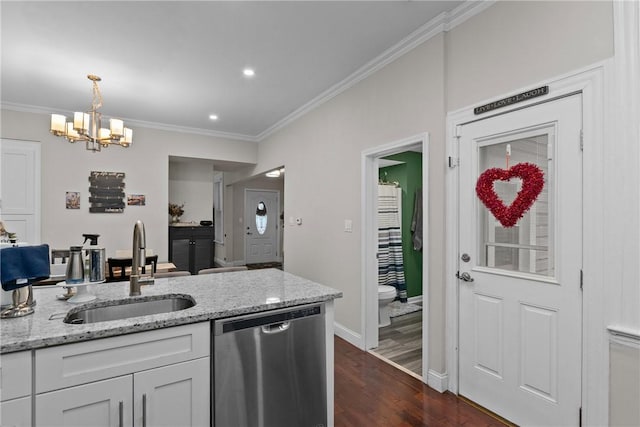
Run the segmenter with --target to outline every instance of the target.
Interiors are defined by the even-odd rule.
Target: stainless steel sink
[[[187,309],[196,305],[195,301],[190,295],[180,294],[168,294],[170,295],[148,296],[141,298],[131,298],[115,301],[105,301],[88,304],[80,307],[75,308],[69,311],[63,321],[70,324],[82,324],[124,319],[134,317],[173,312]]]

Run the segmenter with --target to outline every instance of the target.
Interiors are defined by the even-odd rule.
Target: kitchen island
[[[319,304],[323,306],[325,318],[327,398],[328,424],[333,422],[333,300],[342,296],[340,292],[300,277],[275,269],[268,269],[204,275],[156,279],[155,284],[142,287],[142,296],[130,298],[128,282],[107,283],[92,285],[90,291],[98,297],[85,305],[112,305],[123,299],[147,300],[170,294],[192,297],[196,306],[177,311],[87,324],[69,324],[62,321],[70,310],[77,310],[76,305],[55,298],[65,292],[61,287],[35,288],[35,314],[21,318],[3,319],[0,323],[2,367],[2,424],[33,425],[66,425],[65,414],[57,406],[67,402],[77,403],[96,393],[105,393],[111,389],[124,390],[108,396],[106,412],[115,425],[137,425],[144,420],[149,426],[175,412],[180,396],[151,394],[154,388],[138,393],[129,391],[150,382],[180,385],[184,382],[168,378],[178,372],[199,388],[190,391],[200,402],[196,412],[192,400],[186,404],[197,416],[188,425],[210,425],[210,402],[211,330],[211,321],[296,306]],[[85,409],[76,411],[76,416],[85,417],[82,412],[93,406],[77,404]],[[173,408],[158,404],[163,399],[173,402]],[[118,393],[131,396],[118,397]]]

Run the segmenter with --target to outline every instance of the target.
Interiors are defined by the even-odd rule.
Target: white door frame
[[[582,328],[583,332],[582,347],[582,409],[584,425],[601,424],[597,420],[602,420],[602,402],[608,402],[608,373],[603,371],[607,364],[602,362],[608,358],[608,346],[602,325],[604,321],[602,274],[602,249],[604,242],[603,236],[593,231],[600,229],[602,223],[603,169],[602,164],[603,142],[603,87],[605,62],[560,77],[532,85],[504,96],[510,96],[532,88],[548,85],[550,90],[547,95],[478,116],[474,116],[473,107],[487,103],[494,100],[482,101],[447,115],[447,150],[454,166],[447,169],[446,186],[447,190],[446,217],[452,219],[446,223],[446,351],[447,371],[449,375],[449,391],[458,394],[458,281],[455,276],[459,266],[459,257],[457,221],[459,212],[458,179],[457,161],[459,152],[457,130],[461,125],[530,106],[575,93],[581,92],[583,101],[583,170],[587,171],[583,177],[583,199],[583,270],[584,276]]]
[[[414,136],[365,150],[361,153],[361,221],[362,225],[361,244],[361,298],[362,302],[361,313],[361,330],[365,333],[362,342],[364,351],[378,346],[378,275],[376,254],[378,250],[377,221],[377,191],[379,158],[404,151],[413,146],[420,145],[422,150],[423,229],[423,247],[422,251],[423,265],[422,293],[423,297],[422,350],[422,362],[423,382],[427,383],[428,366],[428,336],[429,302],[427,297],[429,293],[429,254],[428,205],[429,195],[428,191],[429,159],[429,134],[425,132]]]
[[[280,249],[280,235],[281,231],[280,216],[281,211],[280,202],[280,191],[271,189],[245,188],[243,206],[244,206],[243,221],[246,221],[247,217],[247,193],[250,191],[276,193],[276,203],[277,207],[276,218],[276,262],[282,262],[282,255]],[[247,244],[246,224],[243,223],[242,231],[243,231],[244,258],[246,264],[248,259]]]

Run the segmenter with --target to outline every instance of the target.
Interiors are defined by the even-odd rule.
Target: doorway
[[[457,134],[459,141],[457,246],[458,282],[458,393],[518,425],[578,425],[581,405],[582,373],[582,297],[581,282],[582,256],[582,152],[581,148],[582,118],[582,96],[580,93],[460,125]]]
[[[380,346],[378,317],[379,313],[378,294],[379,272],[378,267],[379,245],[378,196],[379,174],[381,159],[400,153],[414,151],[421,153],[422,179],[418,186],[422,188],[422,202],[420,206],[422,213],[422,240],[427,243],[428,239],[428,134],[425,133],[363,151],[362,156],[363,167],[362,184],[363,193],[362,212],[363,233],[362,238],[362,259],[363,325],[362,330],[364,331],[363,346],[365,350],[373,350]],[[423,263],[421,283],[421,297],[412,301],[422,305],[421,334],[420,342],[421,356],[419,374],[403,369],[408,373],[420,378],[423,382],[427,383],[428,349],[427,335],[428,327],[428,270],[427,266],[428,254],[426,243],[420,252]],[[414,194],[410,194],[413,201]]]
[[[244,210],[245,216],[245,260],[246,264],[261,264],[279,261],[280,235],[280,192],[271,190],[260,190],[246,189]]]

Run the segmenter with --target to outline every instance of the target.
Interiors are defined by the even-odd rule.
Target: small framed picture
[[[146,199],[145,195],[137,194],[128,194],[127,197],[127,205],[132,206],[145,206]]]
[[[66,209],[80,209],[80,192],[66,192],[65,203],[66,205]]]

